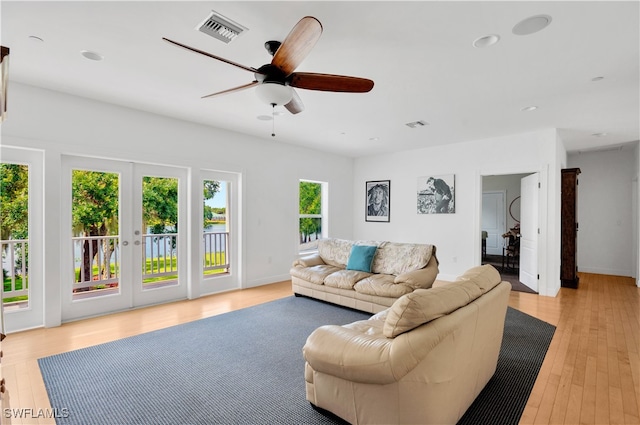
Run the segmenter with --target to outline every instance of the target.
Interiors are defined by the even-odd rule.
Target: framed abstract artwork
[[[382,180],[380,181],[366,181],[366,188],[365,221],[376,222],[390,222],[390,180]]]
[[[448,214],[455,213],[455,175],[451,174],[449,175],[443,175],[419,177],[417,184],[417,214]]]

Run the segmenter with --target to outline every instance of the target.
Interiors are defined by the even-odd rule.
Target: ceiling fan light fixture
[[[256,92],[259,98],[264,102],[270,105],[285,105],[290,102],[293,96],[292,88],[281,83],[275,82],[264,82],[256,87]]]

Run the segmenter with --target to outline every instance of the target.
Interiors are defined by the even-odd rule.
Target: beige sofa
[[[505,318],[511,284],[503,281],[495,268],[487,265],[473,268],[451,283],[425,290],[419,289],[398,299],[390,308],[373,316],[369,319],[342,326],[329,325],[318,328],[309,336],[303,350],[305,361],[306,397],[313,405],[331,412],[353,424],[456,424],[495,372],[503,334]]]
[[[426,244],[397,243],[385,241],[353,241],[341,239],[324,239],[319,241],[318,252],[295,260],[290,271],[293,292],[297,295],[302,295],[369,312],[376,313],[389,307],[400,297],[420,288],[426,289],[431,287],[438,273],[438,263],[435,246]],[[369,270],[350,269],[355,249],[376,246]]]

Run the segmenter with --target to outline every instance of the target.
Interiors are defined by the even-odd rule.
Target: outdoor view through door
[[[29,170],[27,165],[7,163],[1,163],[0,168],[0,249],[2,257],[3,297],[4,311],[29,308],[29,289],[28,266],[29,232],[28,214],[29,194],[28,180]]]
[[[73,294],[74,300],[111,294],[120,292],[121,257],[119,238],[119,217],[120,204],[119,193],[120,182],[118,173],[82,170],[72,171],[72,212],[73,248],[75,279]],[[143,176],[141,181],[142,205],[142,225],[143,233],[134,242],[136,250],[140,246],[142,258],[141,264],[142,272],[141,290],[146,290],[178,284],[178,252],[177,248],[178,228],[178,178]]]
[[[120,291],[119,278],[120,273],[119,232],[119,222],[118,217],[120,205],[119,194],[120,181],[118,173],[81,170],[72,170],[72,216],[74,272],[73,299],[77,300],[85,297],[109,294]]]
[[[203,208],[204,214],[203,221],[204,225],[203,234],[203,246],[204,262],[203,267],[204,277],[210,277],[217,274],[224,273],[229,273],[230,264],[229,233],[229,226],[227,202],[228,182],[224,181],[208,180],[203,180],[203,200],[204,204]]]

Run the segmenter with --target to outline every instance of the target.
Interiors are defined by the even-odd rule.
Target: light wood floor
[[[520,423],[527,424],[640,424],[640,289],[635,286],[633,279],[582,273],[579,290],[563,288],[555,298],[517,292],[511,293],[510,306],[557,326],[554,337]],[[9,391],[11,408],[44,409],[50,407],[37,362],[38,358],[93,345],[223,313],[291,295],[290,281],[286,281],[260,287],[210,296],[195,300],[162,305],[65,324],[57,328],[39,329],[9,335],[3,342],[2,375],[6,378]],[[11,424],[54,424],[54,420],[40,419],[21,420],[13,418]]]

